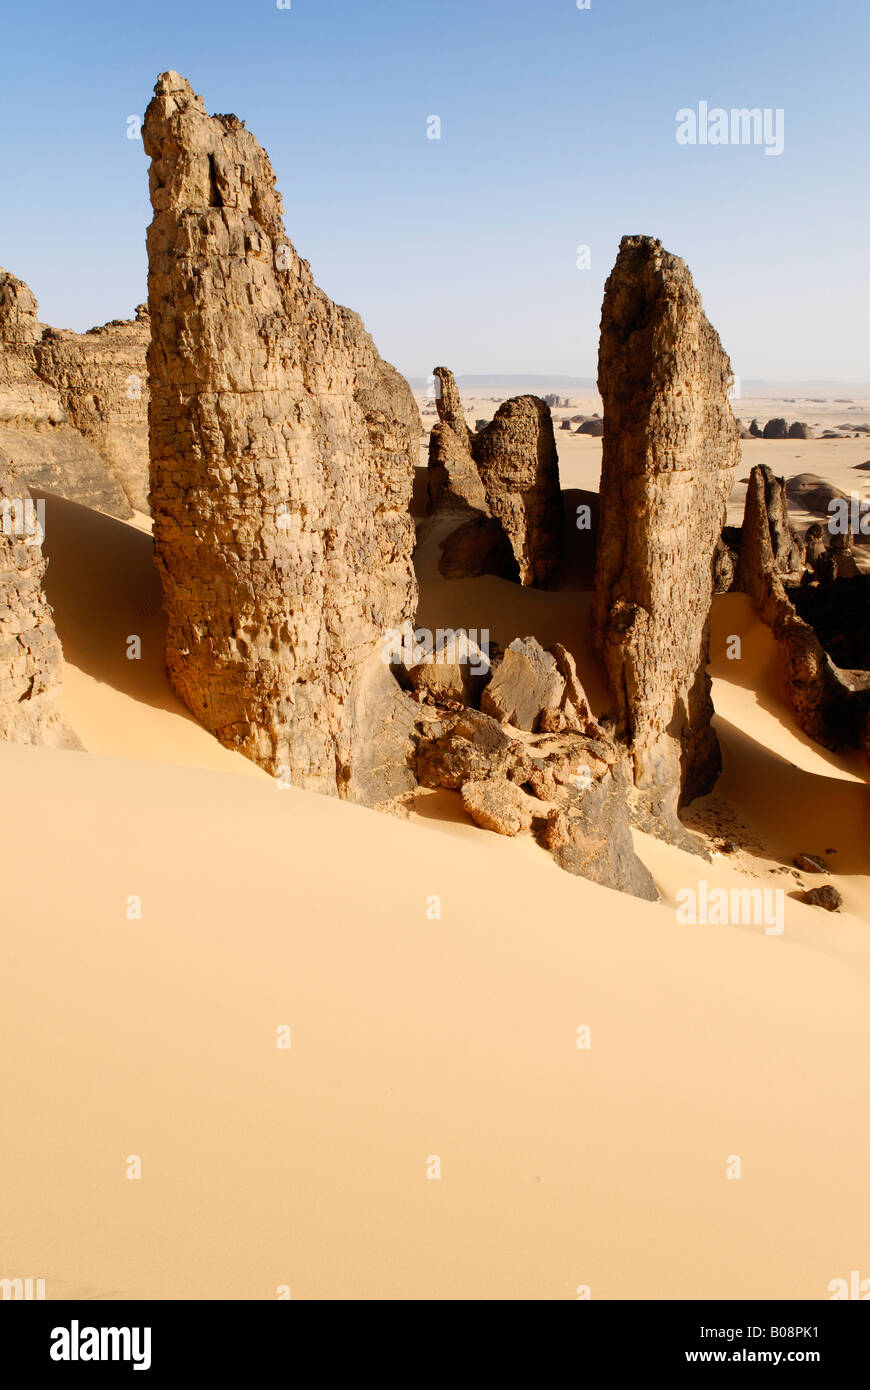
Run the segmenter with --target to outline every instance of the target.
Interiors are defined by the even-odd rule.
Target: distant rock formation
[[[750,436],[754,438],[759,438],[763,437],[763,433],[758,424],[757,419],[753,419],[750,424],[749,431]]]
[[[763,435],[764,439],[786,439],[788,436],[788,428],[786,420],[782,418],[775,418],[768,421],[764,428]]]
[[[800,543],[789,525],[784,482],[760,464],[752,469],[746,499],[740,550],[739,587],[750,595],[764,621],[769,625],[779,647],[786,684],[799,725],[816,742],[833,749],[845,744],[860,746],[864,721],[870,702],[870,671],[842,670],[833,662],[812,625],[801,617],[786,586],[786,580],[799,581],[804,561]]]
[[[453,375],[445,367],[437,367],[434,374],[441,384],[437,401],[439,420],[429,439],[429,501],[433,514],[469,513],[469,527],[453,545],[447,563],[451,575],[491,572],[480,568],[475,546],[481,542],[490,562],[502,566],[495,571],[526,585],[543,585],[553,576],[560,560],[562,535],[562,504],[555,439],[549,407],[536,396],[522,396],[501,403],[492,421],[474,435],[467,427]],[[509,551],[499,545],[494,521],[507,539]],[[467,559],[468,569],[460,569]]]
[[[793,439],[800,439],[804,440],[814,438],[812,430],[806,423],[794,421],[789,427],[788,432],[788,438]]]
[[[664,837],[684,842],[676,807],[711,789],[720,769],[720,752],[710,722],[713,711],[707,670],[714,556],[739,455],[738,431],[728,399],[732,378],[729,360],[705,315],[687,265],[649,237],[625,237],[604,292],[599,363],[599,390],[605,405],[600,517],[592,624],[617,698],[618,735],[630,745],[639,820]]]
[[[485,516],[490,515],[485,489],[471,452],[472,433],[466,424],[460,396],[452,373],[444,367],[436,367],[433,374],[437,382],[436,404],[439,418],[430,435],[428,465],[428,490],[430,510],[434,512],[477,512]]]
[[[796,507],[818,515],[830,516],[829,503],[835,499],[847,499],[848,495],[824,478],[811,473],[802,473],[789,478],[785,484],[786,496]]]
[[[599,418],[592,418],[582,422],[577,428],[576,433],[597,438],[603,436],[604,432],[604,421]]]
[[[44,744],[64,748],[81,748],[81,744],[55,706],[62,675],[62,650],[42,585],[46,565],[40,548],[43,538],[41,512],[25,484],[4,457],[0,456],[0,740],[29,744]]]
[[[155,548],[168,620],[166,663],[172,687],[196,717],[224,743],[294,785],[376,804],[414,785],[407,700],[383,658],[383,638],[413,616],[416,605],[409,506],[420,431],[420,416],[407,382],[380,358],[358,315],[328,300],[286,237],[273,169],[263,149],[235,115],[210,117],[186,80],[170,71],[159,76],[143,127],[154,218],[148,230],[151,412],[151,487]]]
[[[141,305],[135,322],[117,321],[82,334],[48,328],[38,321],[38,303],[26,283],[0,269],[0,444],[26,483],[115,516],[130,517],[133,506],[146,511],[148,479],[146,352],[149,334],[147,315]]]
[[[804,566],[806,547],[790,524],[785,480],[776,478],[768,465],[755,465],[752,470],[747,490],[737,578],[738,587],[758,601],[769,573],[785,576],[799,576]]]

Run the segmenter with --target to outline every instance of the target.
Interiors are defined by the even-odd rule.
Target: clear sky
[[[584,11],[572,0],[294,0],[283,10],[272,0],[44,0],[5,6],[3,82],[0,91],[0,263],[32,286],[44,322],[79,329],[129,315],[146,294],[147,161],[140,140],[127,139],[128,116],[143,114],[159,71],[175,68],[203,95],[208,111],[237,113],[270,154],[285,201],[287,232],[327,294],[361,312],[382,354],[410,376],[425,376],[441,361],[458,372],[594,375],[602,289],[623,233],[650,233],[687,260],[737,374],[746,379],[869,380],[868,303],[870,5],[864,0],[596,0]],[[759,145],[678,145],[676,112],[699,104],[784,110],[784,152],[771,156]],[[591,269],[577,269],[577,246],[590,246]],[[427,139],[427,120],[440,117],[441,139]]]

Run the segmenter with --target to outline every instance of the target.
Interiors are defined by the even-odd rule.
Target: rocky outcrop
[[[844,744],[860,745],[861,731],[870,700],[870,672],[840,669],[833,661],[812,625],[801,617],[786,586],[786,580],[798,581],[806,548],[799,546],[788,522],[785,486],[763,465],[752,469],[747,491],[740,549],[739,585],[752,599],[760,615],[771,629],[779,649],[785,683],[800,727],[813,739],[832,750]],[[813,603],[810,595],[801,596],[801,605]],[[816,570],[824,558],[824,553],[815,563]]]
[[[763,435],[763,439],[786,439],[788,436],[788,428],[786,420],[782,418],[773,418],[767,422],[764,428]]]
[[[793,439],[805,440],[814,438],[812,430],[805,422],[794,421],[789,427],[788,432],[788,438]]]
[[[416,604],[409,505],[420,430],[419,414],[407,383],[380,358],[358,315],[329,301],[285,235],[281,201],[268,157],[237,116],[211,116],[185,80],[171,71],[159,77],[143,126],[154,215],[147,238],[149,260],[151,497],[155,546],[168,620],[166,662],[171,684],[186,706],[223,742],[296,785],[375,804],[413,785],[411,730],[413,703],[402,693],[382,655],[382,636],[412,617]]]
[[[784,479],[777,479],[767,465],[755,465],[751,471],[746,495],[738,571],[738,586],[757,601],[769,574],[799,576],[804,566],[806,547],[790,524],[786,489]]]
[[[536,396],[522,396],[502,403],[491,422],[476,434],[466,424],[454,378],[447,368],[437,367],[434,374],[441,386],[437,398],[439,421],[431,433],[429,453],[429,500],[431,513],[469,516],[463,536],[453,544],[441,572],[452,577],[493,571],[526,585],[545,585],[553,576],[560,561],[562,534],[562,504],[554,432],[549,407]],[[507,539],[507,547],[499,545],[498,528]]]
[[[41,555],[43,508],[32,499],[29,490],[4,457],[0,456],[0,740],[78,749],[82,746],[59,712],[56,703],[62,675],[62,650],[42,585],[46,562]]]
[[[146,353],[150,336],[150,323],[146,305],[139,305],[134,321],[116,320],[83,334],[47,329],[35,350],[37,369],[42,379],[55,387],[72,426],[96,448],[112,476],[119,482],[133,508],[148,513],[148,450]]]
[[[684,840],[676,815],[677,806],[711,789],[720,768],[719,748],[711,726],[712,707],[707,669],[714,555],[739,454],[738,432],[728,399],[732,379],[729,360],[706,316],[686,264],[649,237],[626,237],[606,286],[602,313],[599,377],[605,419],[601,483],[601,515],[596,563],[593,626],[617,698],[618,734],[630,747],[639,821],[667,838]]]
[[[418,773],[421,786],[459,790],[465,810],[482,827],[511,837],[529,828],[540,845],[549,851],[562,869],[605,885],[653,901],[658,895],[653,880],[634,851],[630,832],[626,770],[610,737],[591,717],[584,733],[565,729],[560,733],[525,734],[481,711],[466,710],[418,743]]]
[[[505,402],[499,407],[491,423],[472,440],[472,453],[484,486],[491,513],[501,524],[509,540],[524,585],[544,585],[554,576],[561,556],[563,514],[556,446],[549,408],[536,396],[522,396]]]
[[[117,321],[84,334],[49,329],[38,321],[38,303],[26,284],[0,269],[0,444],[26,483],[115,516],[129,517],[133,506],[147,510],[147,385],[145,361],[149,325],[141,307],[134,322]]]
[[[439,419],[429,436],[428,487],[430,511],[436,513],[477,512],[486,517],[490,515],[485,490],[471,453],[472,433],[465,421],[461,398],[452,373],[444,367],[435,367],[434,372],[436,383],[436,403]]]

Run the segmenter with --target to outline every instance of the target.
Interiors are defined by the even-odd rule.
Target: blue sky
[[[282,11],[273,0],[153,0],[148,4],[47,2],[6,8],[4,80],[0,94],[0,263],[32,286],[45,323],[79,329],[126,315],[146,296],[147,161],[140,140],[127,139],[127,117],[144,113],[157,73],[171,67],[186,75],[212,112],[236,112],[270,153],[285,201],[287,233],[329,295],[361,312],[381,352],[409,376],[423,376],[442,361],[458,372],[594,375],[603,284],[624,233],[651,233],[687,260],[735,369],[744,378],[868,381],[868,264],[870,111],[867,78],[870,26],[867,0],[594,0],[585,12],[572,0],[294,0]],[[784,109],[783,154],[768,157],[761,146],[678,146],[675,113],[704,101],[714,106]],[[591,247],[591,270],[576,268],[577,246]],[[427,117],[441,119],[441,140],[427,139]]]

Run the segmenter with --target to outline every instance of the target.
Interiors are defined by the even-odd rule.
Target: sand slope
[[[243,759],[218,747],[180,708],[164,686],[147,535],[64,503],[47,522],[50,592],[68,659],[64,710],[87,743],[89,754],[0,746],[0,828],[6,863],[0,992],[4,1076],[2,1275],[46,1277],[48,1297],[274,1298],[281,1284],[296,1298],[575,1298],[582,1284],[597,1298],[828,1297],[829,1280],[870,1266],[868,1091],[868,804],[861,766],[819,750],[795,733],[781,697],[770,638],[739,595],[717,603],[712,655],[725,776],[697,813],[704,824],[726,819],[736,850],[709,863],[637,836],[665,898],[650,906],[561,873],[531,841],[506,841],[464,823],[449,792],[406,822],[276,785]],[[780,860],[830,846],[848,911],[833,917],[787,898],[785,933],[768,937],[760,926],[678,926],[675,893],[697,883],[797,887]],[[517,636],[530,617],[565,633],[566,595],[524,595],[486,579],[491,626]],[[441,594],[422,561],[423,603],[448,618],[472,593]],[[745,638],[741,663],[726,661],[723,638],[735,631]],[[126,661],[124,642],[131,631],[143,635],[142,663]],[[579,627],[573,643],[593,680],[595,667]],[[131,1154],[142,1157],[141,1181],[124,1176]],[[291,1026],[292,1050],[275,1047],[280,1024]],[[591,1050],[577,1050],[578,1026],[591,1027]],[[142,919],[127,920],[128,897],[141,897]],[[742,1179],[725,1177],[731,1155],[742,1159]],[[426,1177],[432,1155],[443,1165],[440,1180]]]

